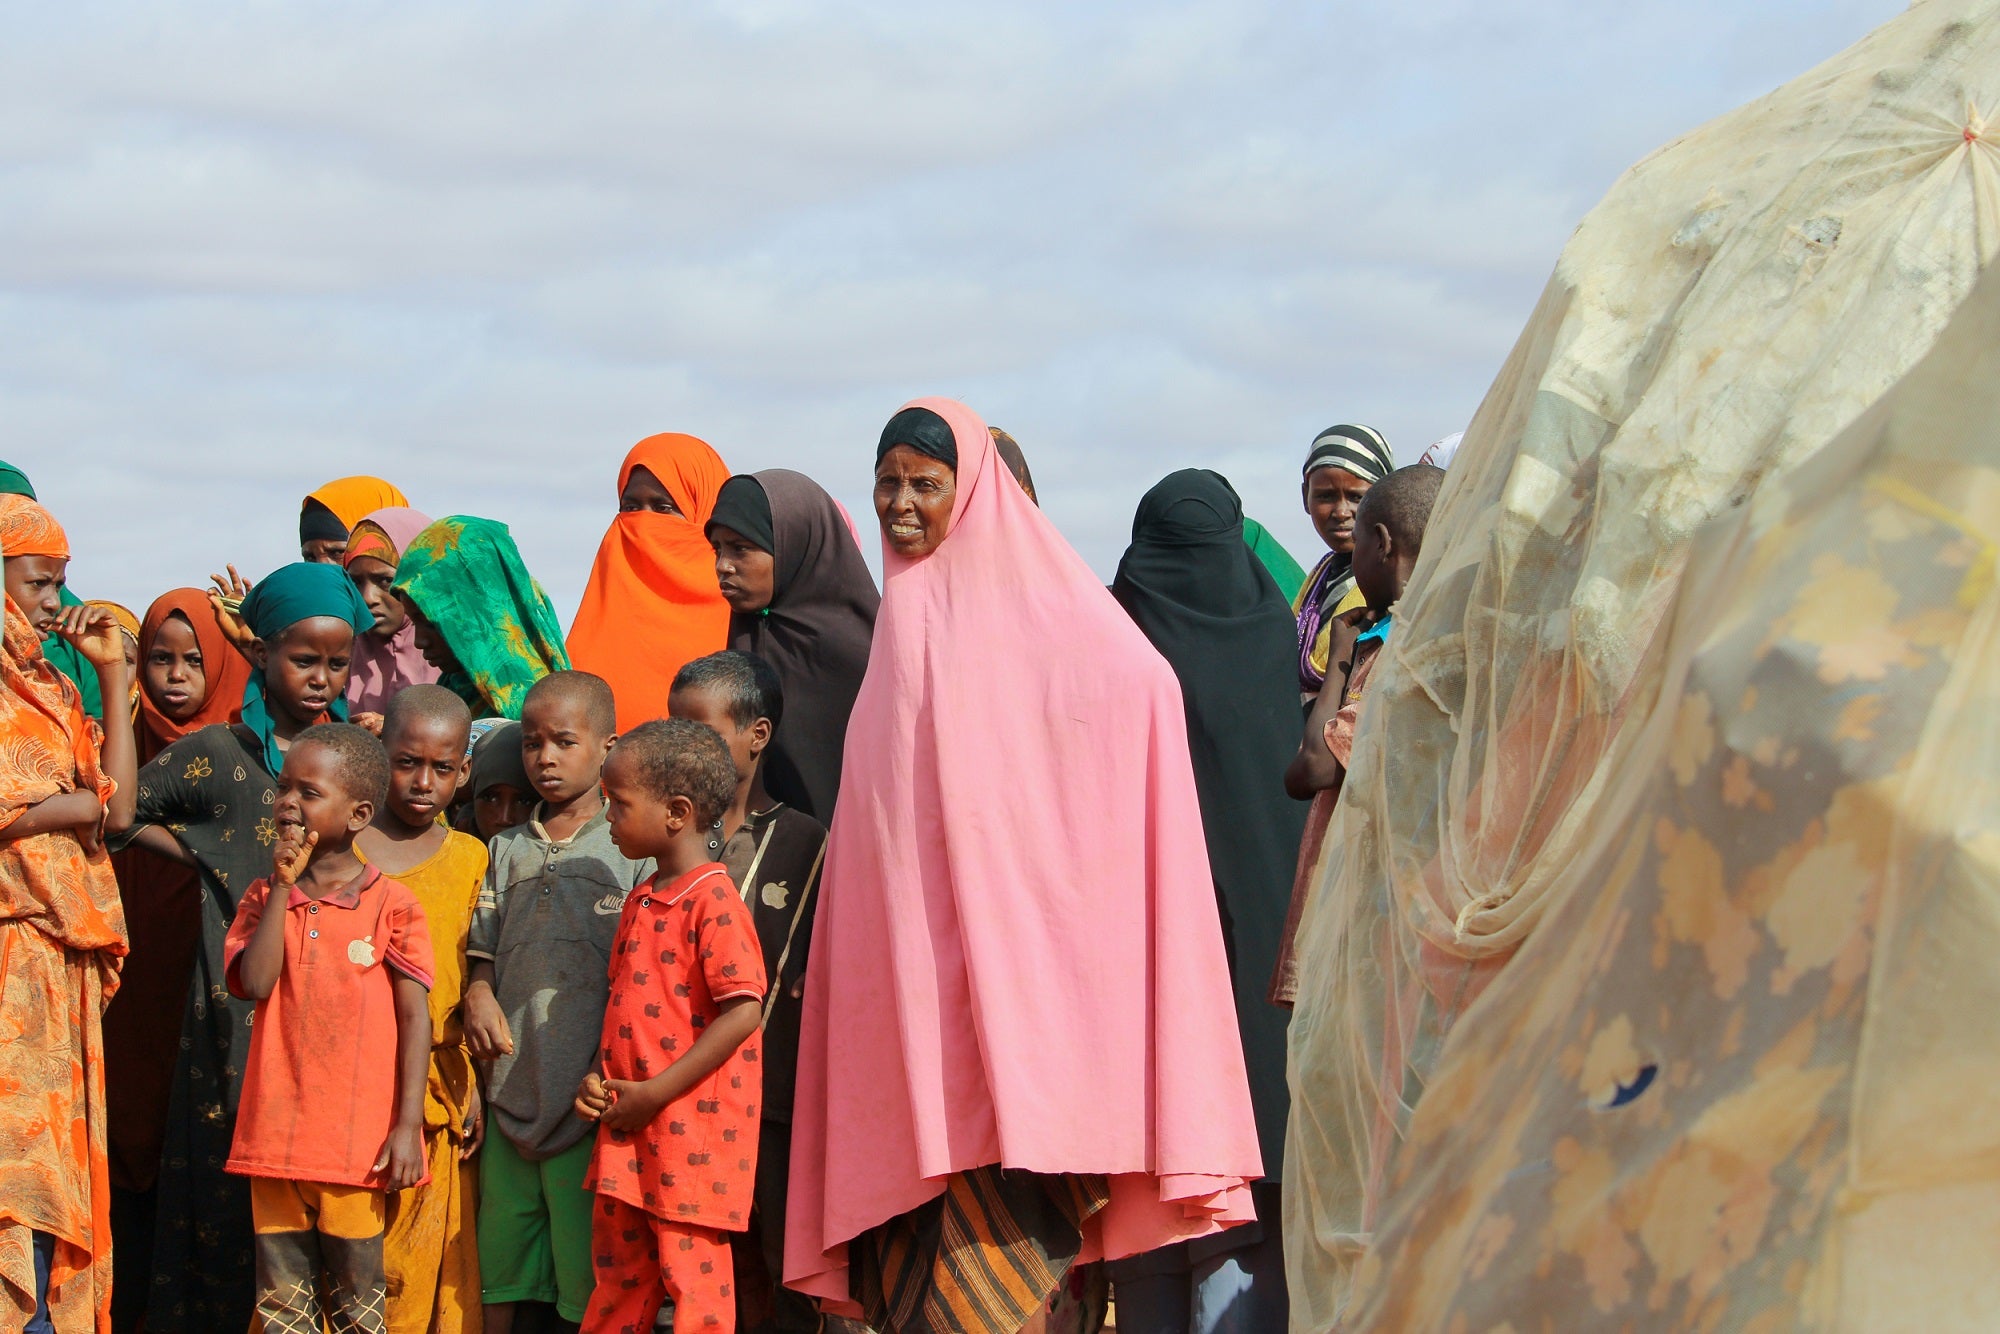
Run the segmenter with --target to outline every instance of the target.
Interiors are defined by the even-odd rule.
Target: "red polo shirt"
[[[721,1002],[740,997],[763,998],[766,988],[762,955],[746,906],[722,865],[711,862],[662,887],[656,875],[633,890],[625,901],[609,969],[611,990],[600,1050],[604,1075],[619,1080],[646,1080],[660,1074],[689,1049],[707,1024],[719,1017]],[[746,1229],[754,1184],[762,1081],[761,1034],[754,1033],[715,1072],[637,1132],[600,1128],[585,1186],[664,1219],[728,1231]]]
[[[337,893],[315,900],[294,886],[285,905],[285,959],[276,988],[256,1008],[228,1171],[301,1182],[380,1187],[382,1176],[372,1170],[393,1123],[397,1089],[398,1027],[392,970],[430,987],[432,956],[423,910],[406,886],[371,868]],[[224,944],[225,978],[232,994],[243,998],[238,962],[267,906],[271,882],[261,878],[244,894]]]

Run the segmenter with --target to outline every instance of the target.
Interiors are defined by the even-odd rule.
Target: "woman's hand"
[[[228,564],[227,576],[212,574],[211,579],[215,587],[208,596],[216,624],[230,644],[246,657],[250,657],[250,646],[256,642],[256,636],[241,617],[240,610],[243,602],[249,595],[254,585],[242,578],[233,564]]]
[[[125,632],[109,609],[86,606],[67,607],[60,613],[54,628],[55,632],[78,649],[93,667],[102,670],[125,667]]]

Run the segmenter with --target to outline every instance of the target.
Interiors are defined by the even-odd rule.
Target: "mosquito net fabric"
[[[1675,657],[1740,583],[1744,635],[1775,634],[1786,612],[1774,565],[1743,568],[1697,597],[1683,592],[1691,559],[1716,542],[1716,516],[1759,512],[1930,351],[2000,243],[2000,144],[1989,138],[1980,108],[2000,105],[2000,4],[1926,0],[1819,69],[1667,147],[1630,171],[1575,233],[1529,326],[1466,434],[1372,685],[1344,795],[1331,825],[1300,936],[1303,979],[1290,1033],[1294,1110],[1288,1142],[1286,1243],[1296,1330],[1332,1328],[1390,1200],[1407,1238],[1443,1236],[1475,1213],[1476,1170],[1523,1171],[1546,1192],[1561,1174],[1554,1158],[1499,1167],[1502,1128],[1519,1138],[1556,1115],[1532,1091],[1564,1070],[1515,1059],[1528,1043],[1609,1100],[1642,1063],[1575,1048],[1587,993],[1616,957],[1631,1005],[1604,1010],[1642,1057],[1641,1029],[1662,1043],[1650,1090],[1623,1121],[1666,1117],[1671,1095],[1712,1074],[1720,1045],[1838,1042],[1765,1024],[1798,998],[1811,949],[1785,965],[1784,928],[1765,919],[1780,868],[1702,864],[1731,891],[1720,898],[1623,905],[1617,887],[1668,853],[1641,793],[1701,765],[1660,741]],[[1834,795],[1833,729],[1844,715],[1878,747],[1899,742],[1905,701],[1879,688],[1892,673],[1927,711],[1948,676],[1930,619],[1894,638],[1904,603],[1858,510],[1799,566],[1823,584],[1748,695],[1706,695],[1716,736],[1702,766],[1731,743],[1714,805],[1674,820],[1729,856],[1751,857],[1787,813]],[[1424,1310],[1447,1309],[1458,1287],[1526,1279],[1502,1212],[1480,1242],[1459,1237],[1458,1269],[1425,1268]],[[1733,1005],[1710,1015],[1715,1029],[1657,1037],[1693,999],[1679,970],[1697,963],[1731,979]],[[1424,1244],[1410,1240],[1370,1281],[1365,1319],[1402,1301]],[[1618,1145],[1562,1199],[1570,1211],[1636,1165]],[[1857,674],[1831,682],[1800,656],[1812,635],[1833,635]],[[1501,977],[1515,1009],[1463,1032],[1454,1024]],[[1459,1102],[1432,1114],[1429,1090],[1450,1050]],[[1827,884],[1828,905],[1788,909],[1818,928],[1855,890]],[[1937,540],[1976,564],[1975,540],[1936,515]],[[1961,518],[1980,473],[1968,467],[1941,493]],[[1725,1193],[1695,1230],[1706,1238],[1744,1207]],[[1818,1110],[1794,1110],[1825,1149]],[[1427,1140],[1404,1140],[1421,1100]]]
[[[1992,1330],[2000,1302],[2000,970],[2000,269],[1985,277],[1927,359],[1835,443],[1700,533],[1663,640],[1663,684],[1575,857],[1579,878],[1451,1035],[1415,1117],[1344,1327],[1364,1331],[1629,1328],[1688,1329]]]

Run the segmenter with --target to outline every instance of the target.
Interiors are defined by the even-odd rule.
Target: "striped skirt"
[[[857,1238],[850,1248],[855,1298],[868,1314],[870,1326],[884,1334],[1015,1334],[1042,1312],[1079,1257],[1084,1223],[1110,1201],[1103,1176],[1038,1175],[990,1165],[952,1176],[944,1192],[921,1207]]]

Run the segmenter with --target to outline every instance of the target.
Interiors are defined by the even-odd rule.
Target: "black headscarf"
[[[771,507],[767,496],[755,476],[737,475],[729,478],[718,491],[715,504],[706,526],[710,531],[718,526],[729,528],[763,551],[773,551],[775,540]]]
[[[1228,947],[1238,1021],[1267,1176],[1280,1178],[1290,1094],[1286,1082],[1286,1012],[1268,1003],[1265,992],[1278,955],[1307,808],[1284,793],[1283,774],[1299,743],[1299,714],[1296,669],[1296,623],[1275,581],[1243,541],[1241,501],[1223,476],[1193,468],[1169,475],[1142,498],[1112,592],[1177,674],[1183,692],[1191,753],[1210,861]]]
[[[753,615],[731,614],[729,647],[761,657],[776,671],[784,691],[784,717],[764,758],[764,785],[772,796],[828,824],[839,787],[845,732],[866,669],[880,597],[843,510],[819,485],[796,471],[777,469],[729,479],[719,496],[746,500],[745,482],[764,498],[774,563],[773,598],[767,610]],[[735,519],[725,517],[720,497],[710,524],[722,523],[755,542],[759,536],[737,524],[748,519],[739,505]]]
[[[913,407],[900,410],[885,426],[879,441],[876,459],[878,465],[890,450],[899,445],[906,445],[956,470],[958,463],[957,446],[950,427],[940,415],[926,408]]]

